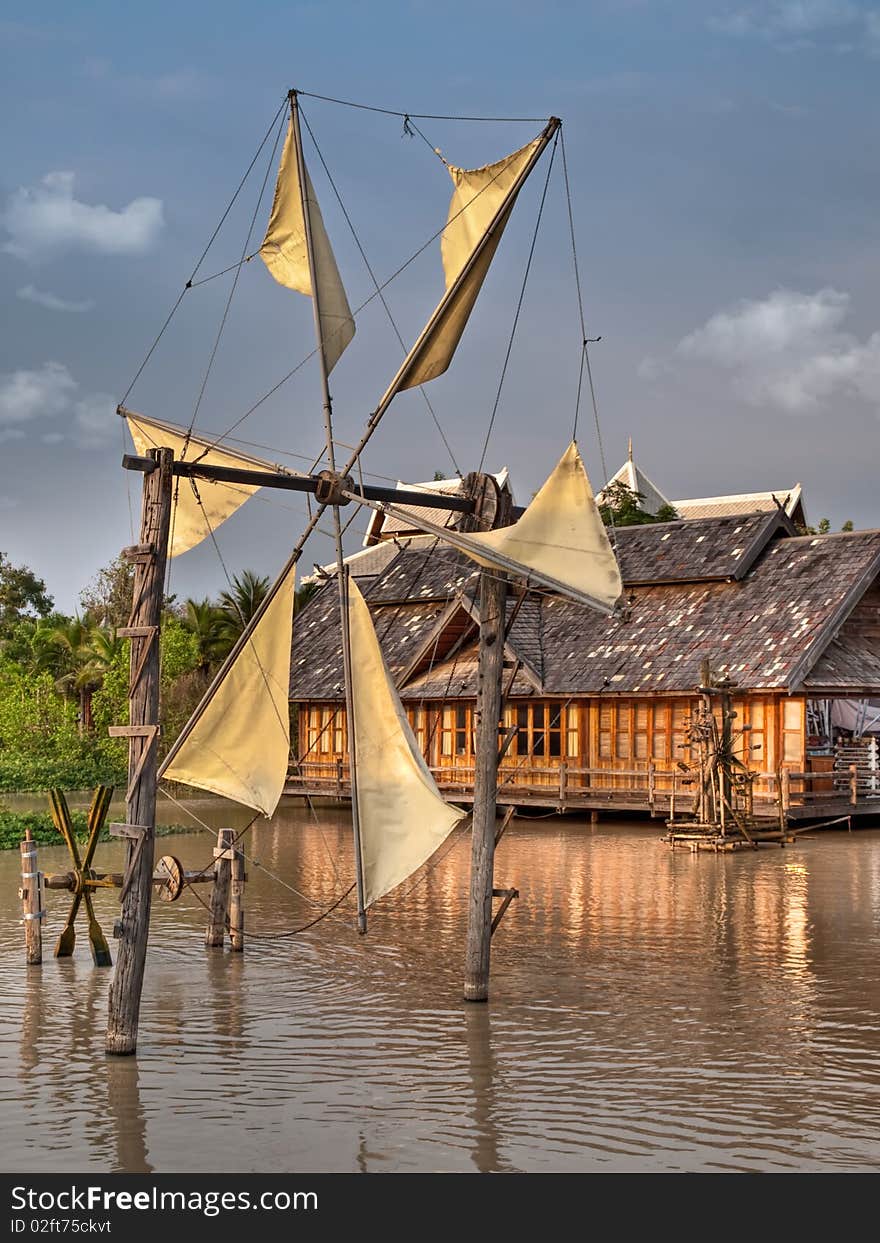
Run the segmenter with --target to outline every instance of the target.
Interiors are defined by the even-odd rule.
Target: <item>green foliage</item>
[[[228,651],[232,647],[256,612],[269,590],[270,582],[268,577],[260,576],[249,570],[245,570],[240,576],[233,576],[230,590],[221,592],[219,600],[219,606],[222,617],[222,632],[224,639],[229,644]]]
[[[134,565],[120,555],[100,570],[92,581],[80,594],[80,604],[83,610],[99,624],[113,629],[127,625],[132,610],[134,575]]]
[[[852,520],[847,520],[842,524],[841,531],[844,532],[852,532],[854,529],[854,525]]]
[[[22,619],[37,616],[45,616],[51,612],[53,605],[52,597],[47,594],[45,582],[37,577],[27,566],[13,566],[4,553],[0,552],[0,641],[7,639]]]
[[[800,534],[811,535],[824,535],[831,531],[831,521],[826,517],[819,520],[818,526],[805,526],[798,523],[798,530]],[[852,520],[847,520],[841,525],[840,532],[851,532],[855,529]]]
[[[38,845],[58,846],[63,844],[63,839],[55,827],[49,812],[32,812],[18,813],[0,807],[0,850],[17,849],[29,830],[33,841]],[[77,810],[70,811],[75,836],[80,843],[84,843],[88,836],[87,813]],[[196,828],[179,825],[156,825],[155,833],[157,837],[198,832]],[[98,841],[110,841],[109,824],[105,824]]]
[[[640,508],[645,496],[619,480],[607,485],[602,491],[603,502],[599,507],[599,512],[605,525],[623,526],[651,524],[668,521],[678,518],[677,513],[671,505],[663,505],[655,516]]]

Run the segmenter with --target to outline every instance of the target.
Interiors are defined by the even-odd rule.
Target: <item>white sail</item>
[[[472,170],[448,166],[455,186],[441,243],[441,250],[446,281],[446,292],[380,401],[376,411],[383,412],[397,392],[426,383],[440,375],[448,368],[467,323],[520,189],[560,122],[552,119],[540,136],[519,150],[495,164]]]
[[[229,517],[258,490],[258,486],[198,479],[193,483],[182,477],[175,485],[175,499],[172,517],[169,556],[174,557],[196,546]],[[176,460],[198,461],[202,464],[248,470],[281,471],[277,465],[216,447],[200,436],[188,435],[185,430],[126,410],[125,417],[137,452],[144,456],[150,448],[166,447],[172,449]]]
[[[365,906],[369,906],[416,871],[437,849],[466,814],[445,802],[420,752],[385,664],[366,602],[353,581],[348,582],[348,612],[351,640],[355,755],[357,768],[357,793],[363,863]]]
[[[458,549],[482,565],[506,571],[534,585],[542,585],[610,615],[623,590],[619,567],[598,509],[576,441],[572,443],[524,513],[513,525],[483,533],[463,533],[436,525],[417,516],[411,516],[413,524]],[[395,516],[405,516],[402,510],[387,504],[385,510]]]
[[[266,234],[259,252],[270,273],[282,285],[309,296],[313,295],[303,208],[303,196],[308,207],[321,321],[321,333],[327,372],[331,371],[355,335],[355,325],[311,179],[305,165],[306,194],[302,195],[292,121],[289,125],[279,166],[273,206]]]
[[[271,816],[277,807],[287,777],[290,749],[289,708],[292,623],[296,566],[288,568],[274,590],[274,596],[220,682],[212,688],[212,695],[179,747],[159,772],[163,777],[218,794]]]

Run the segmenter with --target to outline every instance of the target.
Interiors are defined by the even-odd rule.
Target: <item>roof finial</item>
[[[633,460],[633,447],[632,438],[631,435],[628,439],[628,460],[631,461]]]

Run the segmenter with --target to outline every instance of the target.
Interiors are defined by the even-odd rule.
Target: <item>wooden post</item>
[[[564,809],[567,793],[567,788],[568,768],[567,763],[563,761],[560,766],[559,781],[559,801],[560,809]]]
[[[849,765],[850,785],[850,803],[856,807],[858,800],[858,769],[856,764]]]
[[[210,899],[210,921],[205,932],[205,945],[211,947],[224,947],[231,873],[231,856],[235,835],[233,829],[219,829],[217,845],[214,852],[215,858],[212,889]]]
[[[231,950],[235,952],[242,952],[244,948],[244,903],[245,863],[243,851],[237,845],[234,849],[231,870],[231,883],[229,905],[229,923],[230,945]]]
[[[649,760],[648,767],[648,799],[650,811],[653,817],[655,809],[656,775],[654,762]]]
[[[128,630],[131,641],[131,667],[129,701],[129,783],[126,795],[127,820],[132,836],[128,838],[125,881],[121,893],[121,911],[117,928],[119,944],[116,969],[110,989],[106,1052],[125,1056],[136,1052],[139,1014],[145,963],[153,882],[159,692],[159,637],[172,503],[172,450],[161,448],[148,451],[156,467],[144,475],[140,543],[129,555],[135,562],[132,614]]]
[[[21,844],[21,887],[19,893],[22,903],[23,919],[25,934],[26,964],[31,965],[41,964],[42,959],[42,920],[44,914],[42,904],[42,877],[37,865],[37,849],[28,828],[25,839]]]
[[[488,1000],[491,941],[499,743],[498,737],[502,711],[503,664],[506,622],[507,576],[496,570],[482,569],[480,577],[479,647],[476,738],[472,840],[471,876],[465,968],[464,997],[466,1001],[479,1002]],[[482,519],[481,525],[504,526],[510,522],[510,498],[493,487],[487,495],[482,476],[479,482],[477,520]],[[488,495],[495,501],[495,513],[490,515]]]

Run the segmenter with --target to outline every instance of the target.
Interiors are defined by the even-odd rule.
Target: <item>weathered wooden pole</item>
[[[121,893],[121,913],[116,927],[119,944],[116,968],[110,989],[106,1052],[125,1056],[136,1052],[139,1014],[148,937],[153,882],[159,697],[159,637],[172,503],[172,450],[164,448],[149,451],[156,467],[144,476],[140,544],[126,553],[135,563],[133,607],[129,626],[118,633],[131,639],[129,726],[111,727],[111,735],[129,737],[129,781],[126,795],[127,823],[123,830],[127,840],[126,872]]]
[[[499,732],[503,694],[503,667],[506,621],[507,575],[497,570],[483,568],[480,578],[479,642],[475,770],[472,839],[471,878],[465,968],[464,997],[466,1001],[481,1002],[488,1000],[492,925],[492,910],[499,754]],[[495,489],[487,493],[484,484],[477,492],[476,523],[483,528],[503,526],[510,522],[510,497]]]
[[[235,837],[234,830],[227,828],[221,828],[218,833],[217,846],[214,851],[215,861],[213,875],[213,883],[210,898],[210,920],[206,929],[205,944],[210,947],[224,947],[232,862],[232,853]]]
[[[25,839],[21,843],[21,887],[19,893],[22,903],[23,919],[25,934],[26,964],[31,965],[41,964],[42,959],[42,920],[44,916],[42,904],[42,877],[38,869],[36,844],[32,839],[31,831],[27,829]]]
[[[229,925],[230,947],[233,952],[244,952],[244,903],[245,869],[244,853],[240,847],[236,846],[233,851],[233,857],[231,867],[231,881],[229,905]]]

